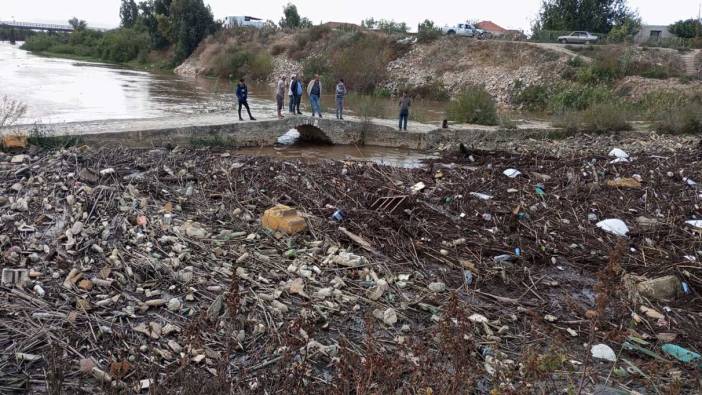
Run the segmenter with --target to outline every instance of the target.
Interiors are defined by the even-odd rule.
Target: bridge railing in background
[[[71,31],[75,29],[72,26],[68,25],[51,24],[37,23],[22,22],[8,21],[4,21],[0,20],[0,26],[5,27],[22,28],[26,29],[47,30],[52,30]]]

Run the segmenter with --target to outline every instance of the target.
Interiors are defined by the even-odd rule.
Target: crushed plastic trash
[[[616,362],[616,355],[613,349],[607,345],[603,344],[598,344],[591,347],[591,353],[593,358],[598,359],[604,360],[612,362]]]
[[[596,226],[606,232],[613,234],[617,236],[624,237],[628,235],[629,229],[623,221],[619,219],[607,219],[597,223]]]
[[[622,150],[618,148],[615,148],[611,150],[608,155],[611,157],[619,158],[623,158],[627,159],[629,158],[629,154]]]
[[[331,218],[336,221],[339,222],[343,221],[346,217],[346,213],[342,210],[338,209],[332,214]]]
[[[545,186],[542,184],[537,184],[535,188],[535,191],[536,195],[540,197],[544,197],[545,195]]]
[[[466,285],[471,285],[473,281],[473,274],[472,272],[468,270],[464,270],[464,278]]]
[[[660,348],[667,354],[681,362],[685,363],[689,363],[699,361],[702,357],[701,355],[697,353],[684,348],[678,345],[669,343],[664,345]]]
[[[519,170],[513,169],[508,169],[503,172],[503,174],[506,176],[510,178],[515,178],[521,175],[522,174]]]
[[[421,182],[418,182],[418,183],[411,187],[411,192],[414,194],[416,194],[420,192],[426,188],[426,187],[425,183]]]
[[[295,144],[300,137],[301,136],[298,130],[296,129],[291,129],[277,139],[277,143],[283,145],[291,145]]]
[[[685,295],[689,295],[691,292],[690,288],[687,282],[682,282],[681,286],[682,290]]]
[[[474,192],[470,192],[470,195],[477,198],[481,200],[491,200],[493,197],[490,195],[485,194],[481,193]]]
[[[702,229],[702,220],[688,220],[690,221],[686,221],[686,224],[699,229]]]

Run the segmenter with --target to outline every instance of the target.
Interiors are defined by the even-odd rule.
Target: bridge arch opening
[[[297,126],[278,138],[278,143],[285,145],[333,145],[332,141],[325,132],[316,126],[307,124]]]

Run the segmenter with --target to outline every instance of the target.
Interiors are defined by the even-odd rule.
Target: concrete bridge
[[[0,21],[0,28],[11,28],[21,30],[31,30],[53,32],[71,32],[75,29],[72,26],[68,25],[51,24],[37,23],[26,22],[4,21]]]
[[[560,130],[542,123],[526,123],[519,126],[518,130],[509,130],[498,127],[474,125],[453,125],[446,130],[437,125],[410,122],[407,132],[397,130],[396,120],[376,119],[366,119],[350,116],[342,120],[304,116],[289,116],[283,119],[271,118],[240,122],[234,113],[212,113],[197,115],[179,115],[166,118],[97,121],[36,125],[22,125],[0,129],[0,134],[26,134],[30,135],[78,137],[86,144],[106,146],[115,145],[137,147],[147,147],[177,144],[211,143],[242,147],[270,146],[276,144],[278,138],[291,129],[299,130],[301,140],[323,144],[348,145],[366,145],[418,149],[432,148],[444,142],[474,144],[478,142],[491,146],[503,141],[512,141],[516,138],[546,138]]]

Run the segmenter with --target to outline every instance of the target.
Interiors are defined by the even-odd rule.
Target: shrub
[[[495,101],[485,89],[483,86],[473,86],[467,88],[456,98],[449,103],[447,110],[447,118],[454,122],[487,125],[498,125],[498,119]]]
[[[371,94],[375,89],[386,77],[386,64],[395,57],[395,51],[386,37],[370,33],[358,35],[354,34],[348,46],[339,48],[333,52],[330,61],[330,66],[337,76],[345,79],[349,88],[361,93]]]
[[[271,56],[263,50],[250,51],[233,47],[229,47],[214,57],[213,64],[213,69],[209,70],[210,74],[222,76],[233,75],[236,79],[244,77],[254,80],[264,80],[268,78],[273,71],[273,61]]]
[[[575,83],[566,83],[556,87],[554,92],[549,101],[549,108],[553,113],[560,114],[570,111],[581,111],[586,109],[593,104],[613,101],[613,95],[611,90],[605,85],[583,85]]]
[[[669,92],[657,92],[646,95],[640,102],[639,106],[644,108],[648,119],[652,122],[654,126],[658,131],[677,134],[698,134],[702,133],[702,95],[682,95]]]
[[[535,85],[524,86],[519,80],[515,82],[512,95],[512,104],[516,105],[525,110],[535,112],[540,112],[547,109],[551,95],[551,89],[544,85]]]
[[[629,118],[629,112],[624,105],[614,102],[608,103],[597,103],[592,105],[582,113],[582,127],[587,131],[598,133],[621,131],[631,130],[631,125],[628,120]]]
[[[17,100],[11,98],[7,96],[3,96],[0,100],[0,127],[12,126],[14,124],[21,118],[24,116],[27,110],[27,106],[23,103]]]
[[[628,113],[627,109],[623,104],[616,102],[594,104],[583,111],[570,111],[563,113],[557,115],[554,121],[554,126],[562,128],[567,132],[602,133],[631,130],[631,125],[628,120]]]
[[[433,21],[427,19],[418,26],[417,41],[421,43],[426,43],[434,41],[441,37],[442,33],[441,29],[436,27]]]
[[[327,76],[330,71],[329,62],[325,55],[318,55],[307,58],[303,65],[303,71],[304,75],[311,78],[313,76],[317,74],[321,76]]]
[[[28,51],[37,52],[43,52],[47,51],[52,47],[61,43],[64,41],[60,35],[37,34],[30,37],[27,40],[22,46],[21,48]]]

